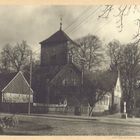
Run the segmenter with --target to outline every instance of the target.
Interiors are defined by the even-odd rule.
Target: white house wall
[[[106,110],[109,110],[110,102],[110,96],[108,95],[106,95],[102,98],[104,99],[102,99],[96,103],[96,104],[93,111],[96,112],[102,112]]]
[[[121,88],[120,77],[118,76],[116,84],[114,91],[114,96],[121,98],[122,94]]]
[[[3,93],[2,96],[2,102],[9,103],[28,103],[29,101],[29,95],[25,94],[10,93],[9,93]],[[30,102],[33,103],[33,95],[30,95]]]

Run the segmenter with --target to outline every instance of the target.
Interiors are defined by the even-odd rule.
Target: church
[[[88,114],[88,105],[87,92],[91,92],[90,93],[94,91],[93,86],[93,84],[90,78],[91,77],[86,75],[90,72],[86,72],[83,67],[80,67],[76,65],[73,61],[73,56],[72,58],[71,50],[75,47],[79,47],[79,45],[71,39],[70,38],[62,29],[62,23],[60,23],[60,29],[48,38],[40,42],[41,48],[41,60],[39,68],[35,71],[35,73],[33,77],[34,97],[34,105],[37,106],[41,105],[44,106],[48,107],[48,111],[56,111],[66,113],[70,112],[73,114],[76,108],[80,106],[81,107],[82,105],[82,111],[80,111],[84,114]],[[110,93],[106,95],[105,95],[103,99],[96,104],[94,111],[101,112],[108,111],[111,104],[112,97]]]

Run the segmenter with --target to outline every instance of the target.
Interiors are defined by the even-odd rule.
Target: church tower
[[[35,89],[37,94],[35,98],[36,98],[37,102],[45,103],[49,103],[50,94],[49,96],[49,94],[51,82],[55,77],[67,64],[71,63],[72,57],[69,52],[70,48],[75,47],[79,47],[78,44],[71,40],[67,34],[62,30],[62,22],[61,20],[59,30],[52,35],[48,38],[40,42],[41,48],[41,60],[39,69],[36,72],[36,80],[34,84],[35,85]],[[52,94],[52,91],[51,92]]]
[[[72,41],[62,29],[62,22],[60,22],[60,29],[55,33],[51,36],[45,40],[44,39],[41,43],[40,41],[41,47],[41,65],[42,67],[47,66],[60,65],[58,66],[67,64],[69,56],[68,58],[68,56],[69,52],[68,54],[68,45],[71,43],[75,45],[76,45],[76,43]]]

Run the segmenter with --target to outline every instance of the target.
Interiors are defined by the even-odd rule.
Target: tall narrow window
[[[66,84],[66,80],[64,78],[62,82],[63,86],[67,85]]]

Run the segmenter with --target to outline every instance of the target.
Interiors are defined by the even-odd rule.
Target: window
[[[67,80],[63,79],[62,83],[65,87],[66,83],[66,81]]]
[[[68,84],[69,80],[65,78],[64,80],[63,78],[62,84],[65,86]]]

